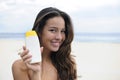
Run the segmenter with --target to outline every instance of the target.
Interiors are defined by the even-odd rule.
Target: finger
[[[26,48],[24,45],[22,49],[21,47],[18,51],[18,55],[21,55],[23,52],[24,50],[25,52]]]
[[[32,60],[32,58],[29,58],[25,60],[24,63],[30,63]]]
[[[31,59],[32,55],[28,54],[22,57],[23,61],[26,61],[27,59]]]
[[[26,50],[26,46],[23,46],[23,50]]]
[[[28,54],[29,53],[29,49],[28,51],[27,49],[23,51],[20,55],[22,57]]]

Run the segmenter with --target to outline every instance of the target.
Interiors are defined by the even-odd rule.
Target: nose
[[[62,33],[60,32],[56,34],[56,39],[61,40],[62,38]]]

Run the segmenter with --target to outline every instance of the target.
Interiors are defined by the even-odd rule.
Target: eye
[[[51,29],[48,31],[55,32],[57,31],[55,29]]]
[[[65,30],[60,31],[63,33],[65,33]]]

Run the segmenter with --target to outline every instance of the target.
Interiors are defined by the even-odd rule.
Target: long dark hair
[[[47,7],[49,8],[46,8],[40,11],[36,18],[35,22],[34,23],[33,30],[34,30],[39,34],[37,35],[41,34],[43,29],[45,25],[47,20],[54,17],[59,16],[63,18],[65,22],[65,37],[66,37],[63,43],[60,47],[58,51],[56,52],[52,52],[51,55],[51,59],[53,64],[57,70],[58,71],[58,75],[60,80],[75,80],[77,76],[76,74],[76,70],[75,65],[76,65],[73,59],[71,58],[73,58],[70,53],[71,53],[71,43],[73,40],[74,35],[73,28],[73,27],[70,16],[66,13],[56,8],[51,7]],[[40,41],[40,37],[39,35],[39,39]]]

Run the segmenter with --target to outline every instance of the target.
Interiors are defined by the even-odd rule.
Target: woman
[[[29,51],[24,45],[23,50],[24,51],[20,55],[22,59],[20,60],[15,61],[13,64],[12,69],[14,80],[76,80],[76,66],[74,60],[72,55],[71,57],[71,43],[73,40],[73,26],[69,15],[62,11],[52,7],[49,7],[44,9],[38,14],[34,24],[33,29],[34,30],[36,31],[39,37],[40,44],[41,46],[42,60],[40,63],[30,64],[31,58],[32,57],[29,53]]]

